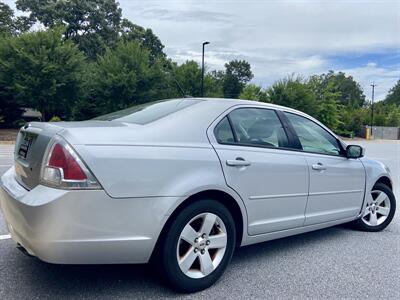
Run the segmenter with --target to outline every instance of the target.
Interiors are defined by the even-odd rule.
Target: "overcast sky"
[[[208,40],[211,44],[206,47],[206,62],[208,69],[223,68],[224,63],[233,59],[245,59],[250,62],[255,75],[253,82],[266,88],[277,80],[289,74],[296,73],[306,76],[326,72],[330,70],[343,71],[352,76],[361,84],[368,99],[371,95],[371,82],[376,82],[376,99],[382,99],[400,77],[400,0],[352,1],[320,1],[216,0],[119,0],[124,17],[142,26],[150,28],[158,35],[165,46],[166,53],[176,61],[183,62],[189,59],[201,60],[201,43]]]

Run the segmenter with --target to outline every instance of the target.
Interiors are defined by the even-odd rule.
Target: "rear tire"
[[[182,292],[194,292],[202,290],[211,286],[220,278],[228,265],[232,257],[235,245],[235,226],[232,216],[227,208],[222,204],[214,200],[204,199],[195,202],[182,209],[167,229],[159,251],[160,261],[166,278],[173,288]]]
[[[396,202],[395,197],[392,191],[389,187],[384,184],[380,183],[376,183],[371,192],[371,196],[366,198],[367,204],[363,212],[362,217],[352,222],[355,228],[363,231],[374,232],[380,231],[384,229],[389,225],[393,218],[396,210]]]

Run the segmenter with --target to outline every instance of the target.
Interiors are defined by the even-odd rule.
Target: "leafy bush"
[[[54,116],[48,121],[51,122],[58,122],[62,121],[60,117],[56,116]]]

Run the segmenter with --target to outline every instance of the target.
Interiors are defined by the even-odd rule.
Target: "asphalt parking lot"
[[[391,225],[381,233],[368,233],[356,231],[340,226],[238,249],[229,268],[221,280],[211,288],[196,294],[182,296],[173,292],[161,283],[154,275],[157,271],[145,265],[89,266],[76,266],[52,265],[24,255],[16,249],[13,241],[5,236],[0,242],[0,299],[32,299],[61,298],[88,299],[96,298],[113,299],[166,298],[185,297],[195,299],[217,299],[228,298],[233,299],[302,298],[345,298],[400,299],[400,213],[398,208],[397,213]],[[400,141],[355,141],[366,148],[366,156],[380,160],[389,166],[392,171],[396,187],[395,194],[400,200]],[[0,175],[12,164],[12,145],[0,145]],[[3,219],[0,213],[0,236],[8,234]]]

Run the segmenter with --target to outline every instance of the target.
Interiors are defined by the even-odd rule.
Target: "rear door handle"
[[[318,164],[313,164],[312,167],[313,170],[326,170],[326,166],[325,166],[321,163],[316,163]]]
[[[235,167],[250,166],[251,164],[251,163],[240,157],[239,157],[234,160],[226,160],[226,164],[229,166],[237,166]]]

